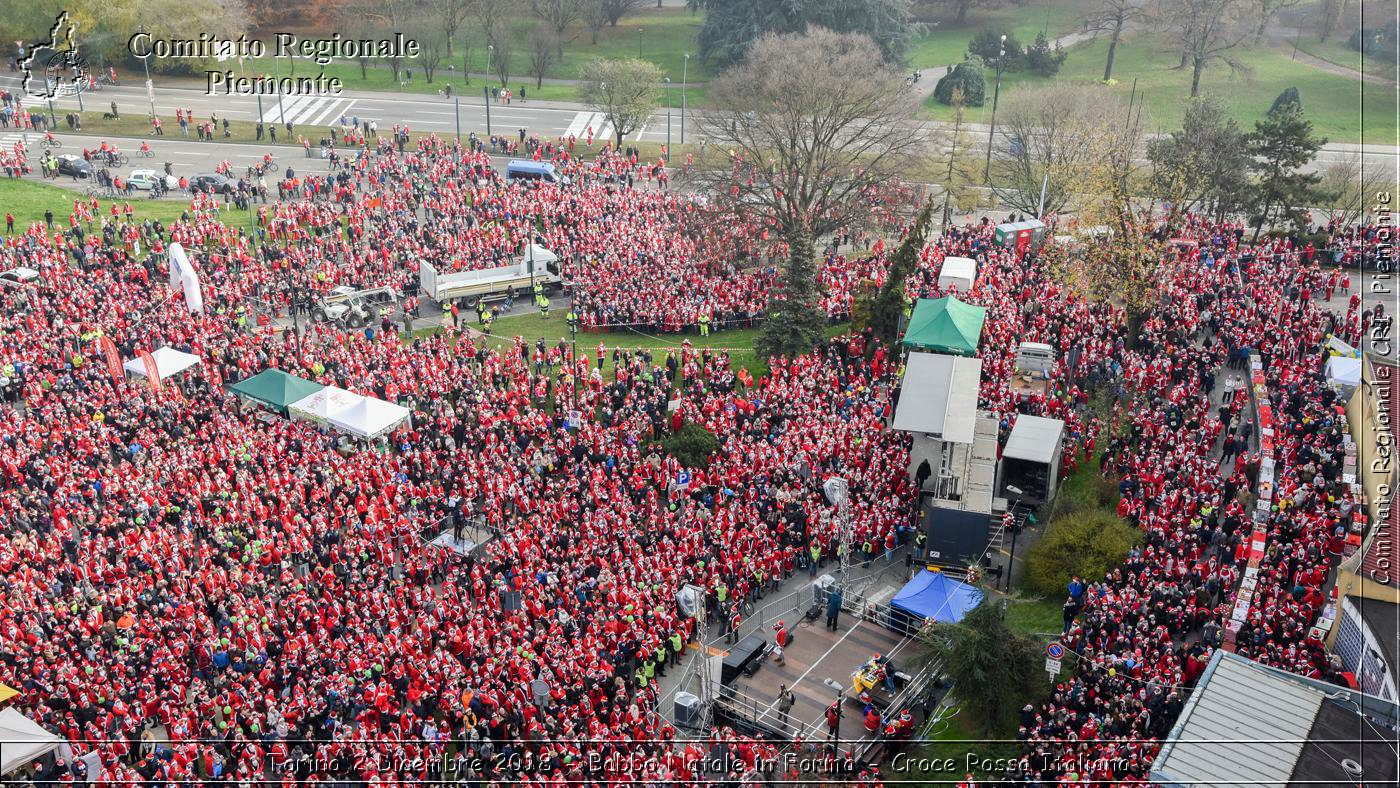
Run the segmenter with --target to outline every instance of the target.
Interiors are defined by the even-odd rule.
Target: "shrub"
[[[1008,72],[1017,71],[1023,66],[1025,54],[1023,49],[1013,32],[987,29],[980,32],[968,43],[968,56],[978,58],[984,66],[994,68],[1003,47],[1001,36],[1005,33],[1006,39],[1004,44],[1005,56],[1002,70]]]
[[[1377,27],[1368,29],[1357,29],[1349,38],[1347,44],[1350,49],[1360,51],[1369,56],[1392,61],[1396,58],[1400,42],[1400,38],[1392,27],[1382,25]]]
[[[687,467],[696,468],[708,467],[709,459],[718,448],[718,441],[715,435],[703,426],[689,422],[684,424],[676,431],[661,440],[661,445],[664,450]]]
[[[1038,34],[1032,46],[1028,48],[1025,54],[1025,63],[1027,71],[1046,77],[1056,75],[1069,54],[1057,43],[1052,49],[1043,32]]]
[[[1030,550],[1027,559],[1025,580],[1034,591],[1063,599],[1068,582],[1077,575],[1089,582],[1101,579],[1104,574],[1120,564],[1128,552],[1140,539],[1140,531],[1111,512],[1101,511],[1081,512],[1059,518],[1051,522],[1044,536]]]
[[[1300,95],[1297,88],[1290,86],[1280,93],[1273,103],[1269,111],[1270,115],[1279,111],[1284,107],[1290,104],[1296,104],[1300,109],[1302,108]]]
[[[936,100],[946,105],[952,105],[955,89],[962,88],[964,106],[975,107],[983,106],[985,99],[985,82],[982,69],[978,64],[968,61],[957,65],[937,83],[934,92]]]

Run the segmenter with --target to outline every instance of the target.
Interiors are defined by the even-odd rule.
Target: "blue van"
[[[515,159],[510,161],[506,168],[506,181],[523,181],[527,182],[536,181],[555,184],[569,184],[569,179],[561,174],[551,163],[528,160]]]

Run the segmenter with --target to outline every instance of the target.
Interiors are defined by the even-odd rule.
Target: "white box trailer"
[[[519,262],[504,266],[443,274],[426,261],[420,261],[420,287],[423,293],[439,303],[461,298],[471,298],[503,293],[512,287],[519,293],[530,295],[532,283],[541,283],[547,292],[554,292],[563,284],[558,256],[542,246],[529,244]]]
[[[977,263],[973,258],[950,256],[944,259],[940,272],[937,284],[941,290],[945,290],[951,286],[956,286],[959,293],[966,294],[972,290],[977,277]]]

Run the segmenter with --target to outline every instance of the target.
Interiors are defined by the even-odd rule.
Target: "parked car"
[[[39,280],[40,272],[34,269],[22,266],[0,272],[0,284],[9,287],[15,287],[31,285]]]
[[[94,178],[96,171],[94,166],[79,155],[69,154],[61,154],[57,156],[58,162],[58,174],[63,175],[68,175],[78,178],[85,179]]]
[[[178,178],[153,169],[136,169],[131,172],[128,181],[134,189],[146,191],[153,189],[157,183],[163,183],[167,190],[173,190],[178,188]]]
[[[191,192],[205,192],[213,194],[221,194],[232,195],[236,190],[236,185],[234,181],[222,175],[211,173],[196,174],[189,182],[189,188]]]

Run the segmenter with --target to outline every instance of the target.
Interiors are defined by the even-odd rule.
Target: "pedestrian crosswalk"
[[[342,115],[349,117],[351,108],[356,104],[356,100],[344,97],[317,95],[298,95],[294,96],[271,97],[271,101],[264,99],[261,120],[265,123],[304,125],[312,126],[337,124]]]
[[[566,137],[571,136],[584,141],[588,138],[588,131],[591,127],[593,139],[607,141],[612,139],[614,135],[613,127],[604,113],[590,112],[580,112],[574,118],[565,132]]]

